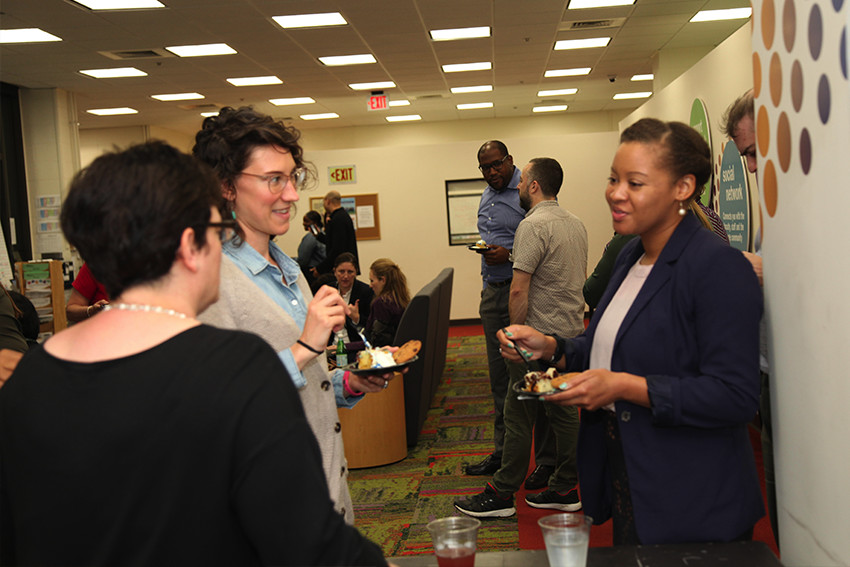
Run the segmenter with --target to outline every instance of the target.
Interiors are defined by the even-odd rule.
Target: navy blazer
[[[691,214],[682,220],[661,253],[619,329],[612,353],[611,370],[646,376],[651,409],[621,400],[615,403],[638,537],[643,544],[708,541],[729,541],[747,532],[765,512],[747,427],[759,408],[759,322],[762,312],[762,294],[752,267],[740,252],[723,243]],[[586,513],[600,524],[611,516],[612,494],[605,443],[605,414],[601,411],[582,411],[578,456],[581,496]],[[610,282],[584,335],[564,341],[568,370],[587,370],[595,330],[618,287],[644,250],[640,239],[633,239],[620,253]]]

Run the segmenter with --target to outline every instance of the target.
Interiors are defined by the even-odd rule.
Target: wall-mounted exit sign
[[[381,94],[379,95],[371,95],[368,104],[368,108],[370,111],[375,110],[380,110],[388,108],[388,101],[386,95]]]

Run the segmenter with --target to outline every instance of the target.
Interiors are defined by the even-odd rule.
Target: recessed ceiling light
[[[392,88],[397,87],[395,83],[391,81],[363,83],[354,83],[347,85],[353,90],[379,90],[387,88]]]
[[[552,112],[565,111],[569,107],[565,104],[563,105],[557,105],[539,106],[533,107],[532,111],[535,113],[542,112]]]
[[[448,29],[430,30],[430,35],[433,41],[447,41],[474,38],[482,38],[490,36],[490,27],[480,27],[458,28]]]
[[[578,76],[590,74],[591,68],[572,68],[570,69],[564,69],[548,70],[544,73],[544,77],[548,78],[553,77],[574,76]]]
[[[325,66],[340,66],[377,63],[375,57],[371,54],[358,54],[356,55],[319,57],[319,59]]]
[[[581,9],[592,8],[609,7],[631,5],[636,1],[634,0],[570,0],[568,9]]]
[[[386,119],[389,122],[397,122],[412,121],[421,120],[421,116],[417,114],[412,115],[392,116],[387,116]]]
[[[190,45],[165,47],[165,49],[180,57],[185,57],[208,56],[233,54],[238,53],[232,48],[222,42],[217,44],[212,44]]]
[[[642,98],[647,98],[652,95],[652,92],[632,92],[630,93],[618,93],[613,96],[613,100],[637,99]]]
[[[164,8],[165,6],[160,2],[156,0],[73,0],[74,3],[81,5],[92,10],[114,10],[137,9]]]
[[[78,71],[85,75],[100,79],[109,78],[136,77],[145,76],[148,74],[134,67],[123,67],[121,68],[95,69],[83,70]]]
[[[196,100],[206,98],[202,94],[194,92],[189,93],[181,93],[165,94],[151,95],[151,98],[162,101],[171,101],[192,100]]]
[[[409,100],[403,99],[399,100],[392,100],[388,101],[388,106],[393,107],[409,106],[411,104]]]
[[[316,102],[315,100],[310,97],[294,97],[292,98],[284,98],[270,99],[269,102],[277,106],[282,106],[304,104],[312,104]]]
[[[203,112],[199,114],[204,117],[208,117],[217,116],[219,113],[219,111],[212,111],[208,112]]]
[[[701,22],[716,21],[738,19],[745,19],[750,17],[752,13],[752,8],[747,7],[747,8],[723,9],[715,10],[704,10],[697,13],[689,22]]]
[[[477,109],[492,108],[494,103],[490,102],[481,102],[479,103],[474,103],[460,104],[456,105],[458,110],[464,110]]]
[[[479,86],[456,87],[451,88],[450,91],[454,94],[476,93],[481,92],[490,92],[494,89],[492,85],[477,85]]]
[[[22,28],[18,29],[4,29],[0,30],[0,43],[6,44],[11,43],[28,43],[49,42],[62,41],[62,39],[56,36],[37,28]]]
[[[235,86],[241,87],[242,86],[254,86],[265,85],[282,84],[282,80],[275,76],[256,76],[254,77],[227,78],[226,81]]]
[[[576,94],[578,89],[576,88],[565,88],[567,89],[545,90],[538,91],[537,96],[541,97],[554,96],[569,95]]]
[[[135,114],[139,112],[135,109],[127,107],[122,107],[118,108],[113,108],[91,109],[85,111],[95,115],[102,116],[122,115],[129,114]]]
[[[335,113],[320,113],[318,114],[310,114],[300,115],[300,118],[304,120],[317,120],[338,118],[340,116]]]
[[[611,37],[600,37],[596,38],[577,39],[569,40],[560,40],[555,43],[554,50],[564,50],[590,48],[603,47],[607,46],[610,41]]]
[[[633,81],[641,81],[654,80],[654,74],[649,73],[651,74],[637,74],[632,76],[630,80]]]
[[[339,12],[333,12],[329,13],[322,13],[279,16],[271,18],[284,29],[305,28],[344,25],[348,23]]]
[[[457,72],[486,70],[490,70],[492,67],[492,62],[474,62],[476,63],[455,64],[443,65],[442,68],[445,73]]]

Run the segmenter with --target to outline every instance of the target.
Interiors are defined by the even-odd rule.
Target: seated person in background
[[[387,565],[378,547],[365,539],[334,510],[322,471],[321,454],[293,385],[274,350],[256,335],[202,325],[195,316],[217,300],[222,243],[233,232],[234,220],[221,221],[221,185],[210,169],[162,142],[152,142],[100,157],[75,177],[62,209],[61,224],[68,241],[81,250],[114,301],[98,316],[58,333],[23,359],[0,393],[0,459],[3,482],[0,486],[0,565]]]
[[[32,302],[24,295],[13,290],[8,292],[16,307],[19,312],[18,320],[20,324],[22,334],[27,343],[29,348],[31,348],[37,345],[40,332],[40,319],[37,311]]]
[[[4,286],[0,286],[0,326],[0,388],[5,382],[15,369],[24,352],[28,350],[29,346],[23,332],[20,317],[21,313],[9,293]]]
[[[78,322],[90,317],[99,312],[109,303],[108,296],[103,285],[93,277],[86,263],[83,264],[72,285],[72,293],[66,305],[66,315],[69,321]]]
[[[339,255],[335,260],[333,272],[336,280],[327,284],[338,289],[341,296],[350,309],[350,315],[346,317],[345,328],[331,335],[329,339],[329,345],[335,344],[341,337],[345,343],[363,343],[358,333],[358,329],[368,321],[371,309],[370,308],[375,296],[371,287],[365,283],[358,280],[356,276],[355,257],[350,253],[346,252]]]
[[[365,334],[374,347],[391,345],[393,341],[404,310],[410,302],[410,295],[406,278],[396,263],[389,259],[381,258],[373,262],[370,268],[370,285],[375,294],[375,298],[371,306],[371,311],[365,327]]]
[[[312,287],[316,279],[310,269],[315,267],[326,258],[326,245],[317,238],[323,233],[323,222],[321,216],[318,212],[310,210],[306,213],[301,221],[306,232],[298,247],[297,256],[296,260],[300,266],[301,270],[308,282]]]

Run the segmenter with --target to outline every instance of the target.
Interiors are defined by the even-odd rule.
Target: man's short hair
[[[504,143],[500,141],[496,140],[492,140],[484,143],[479,149],[477,155],[479,156],[485,151],[488,146],[493,146],[497,148],[503,156],[509,155],[508,149]]]
[[[337,204],[341,203],[341,194],[335,190],[331,190],[325,195],[324,199],[325,201]]]
[[[752,88],[741,96],[727,108],[721,119],[721,128],[730,139],[734,138],[736,129],[741,120],[745,117],[754,118],[754,94]]]
[[[541,188],[542,193],[548,197],[555,197],[559,193],[563,180],[563,172],[559,163],[554,159],[545,157],[530,159],[530,167],[528,171],[529,178],[526,183],[529,184],[535,180]]]

